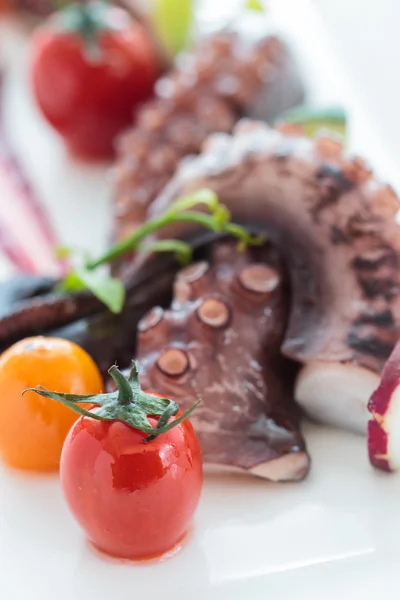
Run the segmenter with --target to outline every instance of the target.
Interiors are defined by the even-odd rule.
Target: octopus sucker
[[[216,241],[210,249],[208,260],[195,263],[176,275],[174,296],[169,309],[155,308],[139,322],[136,355],[141,365],[142,385],[168,397],[174,397],[184,411],[201,397],[201,403],[192,416],[192,421],[201,443],[204,459],[207,464],[238,468],[273,481],[302,480],[308,472],[310,462],[298,427],[299,415],[292,397],[294,366],[280,355],[280,345],[285,332],[289,310],[286,274],[276,253],[270,246],[239,252],[234,241]],[[182,282],[186,285],[182,294]]]

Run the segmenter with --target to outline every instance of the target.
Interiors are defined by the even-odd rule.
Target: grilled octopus
[[[298,427],[298,412],[293,402],[292,391],[295,372],[294,364],[280,356],[280,346],[286,329],[288,314],[287,278],[280,259],[269,245],[240,252],[233,241],[219,241],[212,245],[207,261],[196,261],[176,275],[172,304],[167,311],[155,306],[139,323],[137,353],[142,368],[141,377],[143,385],[177,401],[182,409],[189,409],[201,396],[201,402],[191,418],[200,440],[206,464],[239,468],[270,480],[279,481],[303,479],[309,470],[309,460]]]
[[[270,128],[264,124],[245,120],[236,125],[234,135],[216,134],[209,138],[202,155],[185,162],[169,184],[149,208],[145,218],[157,215],[179,196],[201,188],[211,188],[231,212],[234,221],[244,224],[254,231],[265,233],[277,249],[289,272],[291,293],[290,317],[281,350],[284,355],[304,365],[296,384],[296,399],[312,417],[364,434],[368,418],[367,400],[378,384],[380,372],[400,334],[400,226],[397,221],[400,203],[392,188],[379,182],[363,160],[345,156],[338,140],[322,135],[313,140]],[[159,235],[189,237],[197,233],[184,223],[162,231]]]

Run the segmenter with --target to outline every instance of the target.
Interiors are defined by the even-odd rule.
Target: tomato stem
[[[117,386],[118,390],[118,400],[119,404],[124,405],[130,404],[134,402],[134,395],[132,387],[134,387],[130,383],[119,370],[116,365],[115,365],[110,368],[108,372],[115,382]]]
[[[63,27],[67,30],[72,31],[81,36],[84,41],[86,50],[91,59],[98,60],[100,53],[100,48],[98,42],[98,37],[100,33],[109,29],[109,24],[107,20],[107,14],[106,9],[107,3],[103,0],[90,0],[86,2],[75,2],[71,4],[67,4],[61,11]]]
[[[168,422],[171,417],[176,415],[178,411],[178,406],[174,403],[170,403],[170,405],[166,408],[164,412],[161,416],[157,425],[157,429],[159,430],[163,428]]]
[[[109,369],[109,373],[117,385],[117,390],[107,393],[86,396],[53,392],[41,387],[31,388],[23,392],[32,391],[43,397],[55,400],[70,408],[82,416],[104,421],[120,421],[148,435],[143,441],[149,442],[178,425],[188,417],[198,405],[199,401],[183,414],[171,421],[171,417],[175,417],[179,411],[179,407],[173,400],[147,393],[141,389],[139,378],[139,363],[134,360],[128,379],[124,376],[115,365]],[[159,417],[157,426],[153,428],[148,420],[148,416]],[[89,411],[81,407],[81,403],[95,404],[97,408]]]

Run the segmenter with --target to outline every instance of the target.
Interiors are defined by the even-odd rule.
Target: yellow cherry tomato
[[[22,395],[24,390],[40,385],[54,391],[76,394],[93,394],[101,392],[103,387],[102,377],[95,363],[84,350],[72,342],[60,338],[32,337],[20,341],[9,348],[0,356],[0,453],[7,464],[13,467],[22,469],[46,471],[58,469],[62,447],[67,434],[78,415],[60,403],[43,398],[32,392]]]

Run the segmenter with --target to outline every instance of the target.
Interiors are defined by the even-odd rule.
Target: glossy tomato
[[[202,483],[202,460],[200,446],[190,421],[186,420],[150,442],[144,442],[144,433],[120,421],[100,421],[84,416],[75,423],[67,437],[62,453],[60,473],[63,490],[71,511],[96,547],[113,556],[135,559],[141,559],[163,554],[172,549],[185,535],[199,501]],[[150,417],[149,421],[154,427],[157,423],[157,419]]]
[[[85,394],[99,393],[102,388],[102,379],[98,369],[88,354],[77,345],[66,340],[55,338],[33,337],[18,342],[3,353],[0,358],[0,452],[5,462],[16,468],[36,470],[47,470],[58,469],[62,447],[66,436],[71,426],[76,420],[77,416],[66,407],[50,399],[43,398],[31,392],[21,395],[26,388],[40,385],[56,389],[61,392]]]
[[[126,11],[102,2],[90,2],[81,4],[75,4],[53,17],[34,34],[32,44],[31,79],[36,100],[46,119],[64,138],[69,149],[75,154],[85,158],[98,159],[110,157],[113,152],[113,143],[116,136],[124,127],[131,123],[136,107],[151,96],[154,84],[159,72],[157,52],[149,35],[141,25],[132,20]]]

